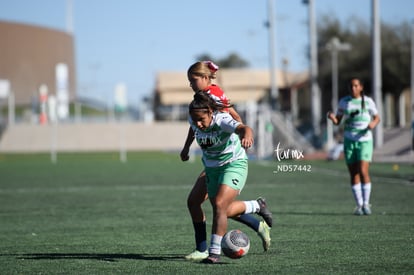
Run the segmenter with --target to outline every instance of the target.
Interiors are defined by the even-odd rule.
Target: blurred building
[[[11,22],[0,21],[0,79],[9,81],[10,85],[10,89],[14,94],[16,106],[33,104],[33,99],[39,98],[39,89],[41,85],[46,85],[50,95],[55,95],[61,91],[65,91],[63,98],[67,96],[67,100],[71,101],[75,98],[76,90],[76,81],[74,39],[72,34],[63,31],[42,27]],[[61,85],[62,80],[56,75],[62,75],[62,66],[63,68],[63,80],[65,83]]]
[[[220,86],[231,101],[231,103],[236,105],[239,112],[247,105],[253,103],[259,103],[268,101],[270,96],[270,75],[269,70],[241,69],[220,69],[214,82]],[[186,72],[170,72],[166,71],[157,73],[154,100],[154,112],[157,120],[168,120],[187,119],[188,115],[188,105],[191,101],[193,97],[193,92],[189,85]],[[295,73],[282,71],[277,71],[276,76],[279,93],[278,105],[281,112],[288,113],[294,118],[298,118],[301,114],[306,115],[310,108],[308,85],[307,85],[309,78],[308,72]]]

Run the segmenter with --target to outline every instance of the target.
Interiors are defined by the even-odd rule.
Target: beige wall
[[[119,123],[113,122],[108,123],[69,124],[49,125],[16,124],[8,127],[0,140],[0,153],[25,153],[48,152],[54,149],[59,152],[104,152],[117,151],[123,148],[128,151],[145,151],[150,150],[173,151],[177,151],[181,150],[187,135],[189,126],[188,122],[152,123],[139,123],[131,122]]]

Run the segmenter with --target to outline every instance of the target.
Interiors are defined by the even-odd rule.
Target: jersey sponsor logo
[[[199,145],[203,148],[207,148],[217,144],[220,144],[221,142],[221,138],[218,136],[205,136],[203,137],[198,137],[197,140]]]

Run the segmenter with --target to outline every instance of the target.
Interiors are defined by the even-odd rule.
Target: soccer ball
[[[250,246],[250,241],[247,235],[241,231],[237,229],[235,230],[231,230],[229,231],[223,236],[221,244],[222,250],[224,254],[225,255],[230,258],[234,259],[238,259],[244,256],[248,253]]]

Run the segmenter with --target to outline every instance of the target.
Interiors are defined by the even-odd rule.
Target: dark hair
[[[364,90],[364,82],[361,78],[357,77],[353,77],[351,78],[350,78],[348,87],[351,91],[352,89],[352,81],[355,80],[359,81],[359,82],[363,89],[362,88],[361,95],[361,107],[363,111],[365,108]]]
[[[231,106],[233,105],[229,104],[220,103],[216,101],[206,92],[203,91],[199,91],[195,93],[193,97],[193,101],[189,104],[189,112],[190,112],[194,110],[203,110],[208,111],[210,110],[215,111],[219,111],[223,109],[233,107]]]

